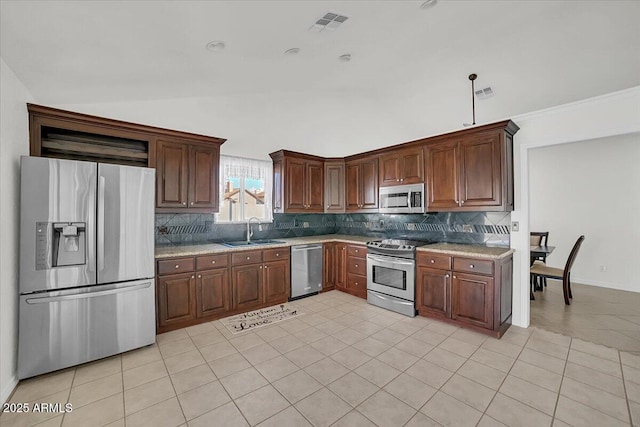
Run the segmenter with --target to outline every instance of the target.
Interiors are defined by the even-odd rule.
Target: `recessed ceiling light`
[[[439,0],[427,0],[423,2],[420,7],[422,9],[428,9],[436,5],[438,1]]]
[[[207,42],[206,49],[213,52],[218,52],[224,50],[226,46],[224,42],[222,41],[212,41],[208,43]]]
[[[288,56],[292,56],[297,54],[301,51],[300,50],[299,48],[292,48],[285,51],[284,54]]]
[[[349,62],[351,59],[351,54],[342,54],[344,55],[341,55],[337,58],[342,62]]]

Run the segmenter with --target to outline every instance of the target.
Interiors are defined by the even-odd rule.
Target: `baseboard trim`
[[[613,283],[594,281],[595,280],[584,279],[576,277],[571,277],[571,283],[581,284],[606,288],[619,290],[631,292],[640,292],[640,289],[632,289],[629,285]]]
[[[15,388],[18,382],[17,378],[14,376],[12,376],[9,381],[6,385],[2,390],[0,396],[0,402],[4,403],[8,400]]]

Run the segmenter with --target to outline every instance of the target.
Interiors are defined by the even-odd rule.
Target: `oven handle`
[[[373,261],[381,263],[399,265],[414,266],[416,261],[412,260],[407,260],[396,258],[387,257],[368,254],[367,258]]]

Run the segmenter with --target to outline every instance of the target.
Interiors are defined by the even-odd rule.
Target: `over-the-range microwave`
[[[424,184],[411,184],[409,185],[404,185],[384,187],[380,187],[379,192],[379,213],[425,213],[424,202]]]

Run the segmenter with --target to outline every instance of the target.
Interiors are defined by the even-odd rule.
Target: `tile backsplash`
[[[439,242],[462,243],[509,247],[510,241],[510,212],[442,212],[430,214],[304,214],[274,214],[274,222],[261,224],[261,232],[257,224],[252,224],[253,239],[271,239],[328,234],[345,234],[370,236],[374,238],[406,238]],[[246,239],[246,224],[216,224],[214,214],[155,214],[155,237],[157,246],[205,243]]]

